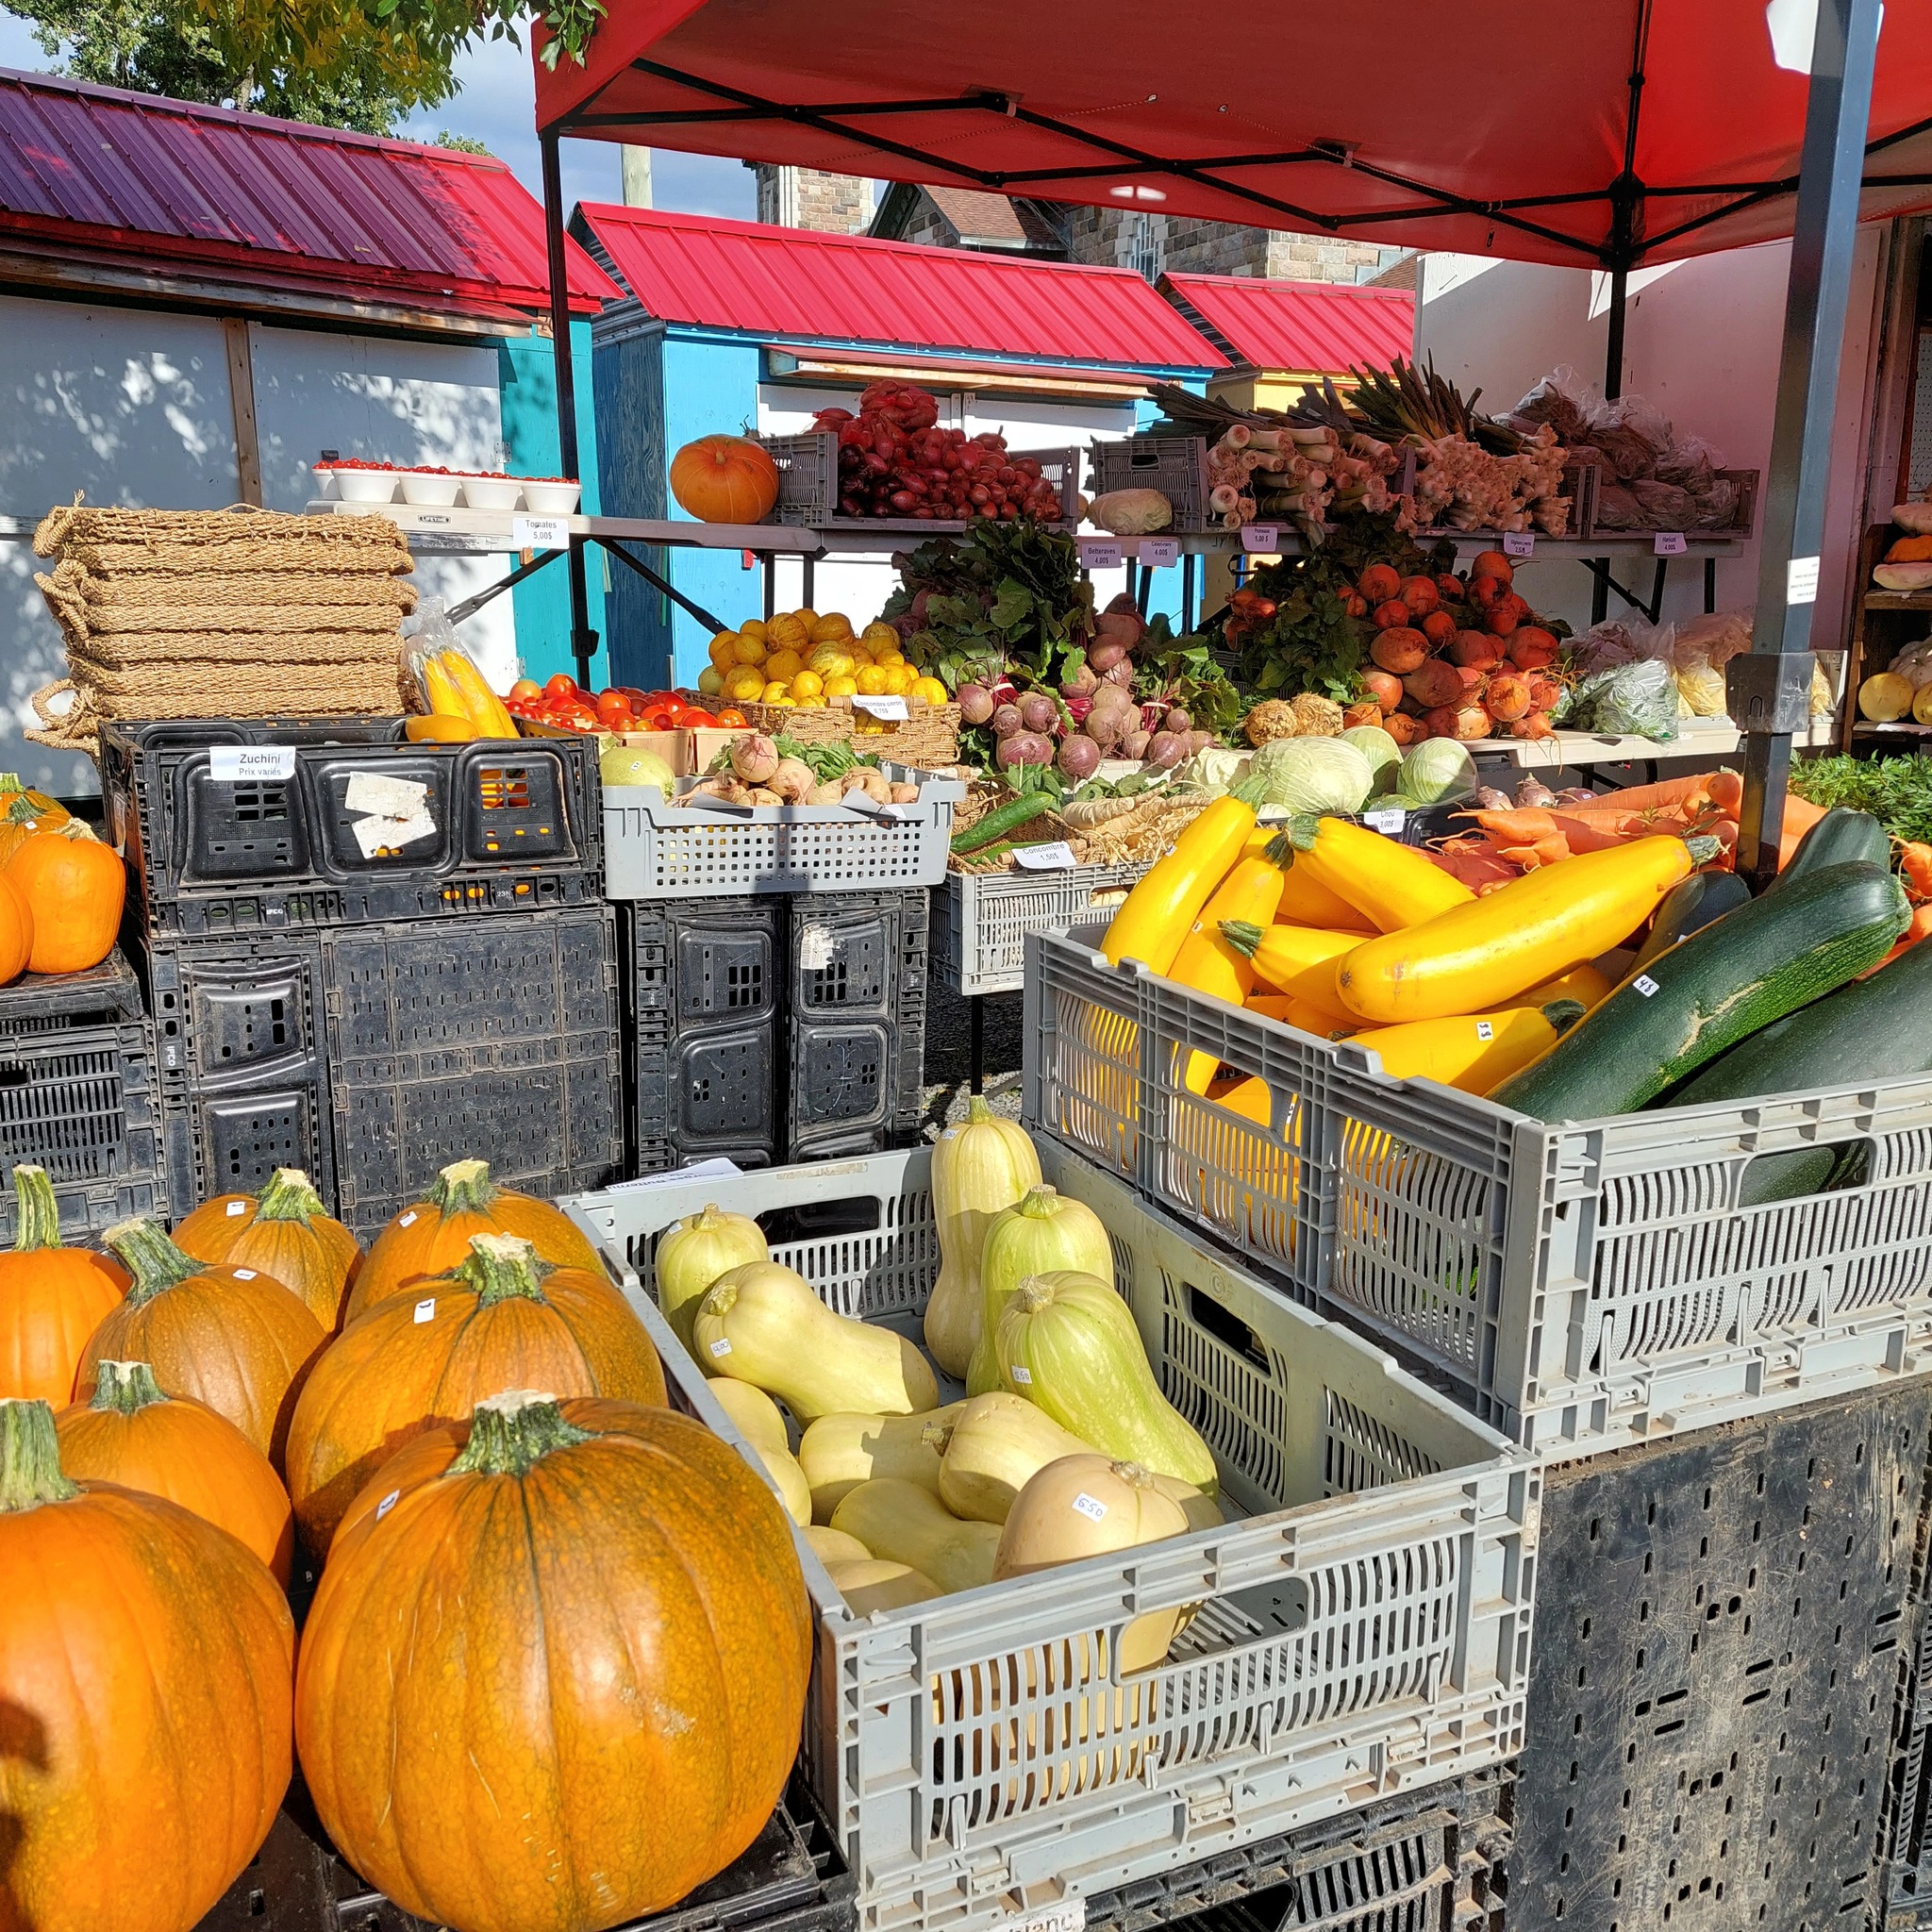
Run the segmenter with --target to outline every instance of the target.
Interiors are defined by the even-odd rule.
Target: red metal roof
[[[845,341],[891,346],[1048,357],[1066,362],[1196,370],[1223,369],[1226,360],[1140,276],[1124,270],[1029,262],[1006,257],[608,205],[584,205],[580,210],[621,276],[649,313],[665,321],[821,342]]]
[[[491,317],[548,308],[542,209],[501,160],[0,69],[0,244],[81,248],[139,267],[214,269],[232,283],[306,287],[369,302]],[[619,293],[585,254],[571,243],[573,307],[584,311]]]
[[[1413,292],[1313,282],[1168,274],[1159,285],[1191,308],[1239,360],[1263,370],[1342,373],[1352,366],[1388,367],[1393,357],[1408,358],[1413,352],[1414,301]]]

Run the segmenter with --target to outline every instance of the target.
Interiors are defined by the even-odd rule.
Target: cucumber
[[[1639,971],[1669,947],[1749,901],[1751,894],[1746,882],[1732,872],[1699,872],[1683,880],[1667,894],[1657,910],[1652,928],[1636,958],[1635,969]]]
[[[1777,874],[1766,891],[1783,891],[1793,880],[1832,865],[1861,861],[1886,868],[1890,863],[1890,839],[1883,824],[1873,814],[1845,808],[1832,808],[1802,837],[1790,860]]]
[[[1705,1068],[1670,1100],[1671,1106],[1687,1106],[1849,1085],[1932,1072],[1932,945],[1921,942],[1869,977],[1845,986],[1799,1013],[1781,1019],[1743,1041]]]
[[[950,851],[963,855],[970,854],[984,846],[1009,839],[1012,831],[1052,808],[1053,801],[1045,792],[1035,792],[1010,800],[988,812],[964,830],[954,835],[950,842]]]
[[[1811,873],[1780,892],[1757,898],[1691,936],[1628,978],[1538,1059],[1495,1089],[1488,1097],[1501,1106],[1548,1121],[1591,1119],[1634,1111],[1756,1031],[1834,991],[1881,959],[1909,924],[1910,910],[1899,882],[1880,867],[1855,861]]]

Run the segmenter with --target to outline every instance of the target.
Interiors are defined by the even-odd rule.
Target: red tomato
[[[745,728],[748,724],[748,721],[741,709],[734,707],[728,707],[720,710],[716,715],[718,726],[732,728]]]
[[[543,688],[545,695],[553,699],[579,699],[589,694],[581,692],[575,679],[568,674],[559,672],[549,678]]]
[[[708,712],[693,708],[684,712],[679,722],[681,726],[691,728],[715,728],[719,725],[720,720]]]
[[[608,720],[621,718],[628,722],[633,714],[630,702],[621,691],[607,689],[598,694],[594,708],[599,715]]]
[[[541,696],[542,689],[536,681],[526,677],[520,677],[513,684],[508,694],[509,698],[531,699]]]
[[[593,733],[601,729],[601,721],[598,713],[591,705],[584,703],[573,703],[559,708],[562,714],[554,721],[563,723],[570,729],[581,732]]]
[[[660,704],[651,704],[646,706],[639,720],[641,728],[646,731],[659,731],[676,728],[683,716],[681,708],[675,712],[670,707]]]

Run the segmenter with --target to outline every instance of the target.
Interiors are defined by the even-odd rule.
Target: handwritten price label
[[[1079,560],[1082,568],[1089,571],[1114,569],[1122,566],[1124,559],[1124,546],[1120,541],[1098,541],[1082,539],[1078,543]]]
[[[1280,529],[1276,524],[1249,524],[1241,529],[1241,548],[1248,554],[1270,555],[1279,554],[1280,546]]]
[[[570,538],[568,520],[561,518],[517,515],[512,520],[511,543],[517,549],[551,551],[568,549]]]
[[[1682,533],[1671,532],[1657,532],[1654,538],[1654,554],[1660,557],[1673,557],[1686,554],[1687,545],[1685,537]]]
[[[1512,558],[1526,558],[1533,556],[1536,542],[1535,534],[1527,532],[1511,532],[1503,534],[1502,548],[1505,555]]]
[[[1180,545],[1176,539],[1145,539],[1139,545],[1139,559],[1143,566],[1158,568],[1172,567],[1179,564]]]

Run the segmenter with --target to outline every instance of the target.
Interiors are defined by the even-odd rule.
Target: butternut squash
[[[938,1598],[943,1593],[934,1582],[914,1569],[902,1563],[868,1557],[862,1560],[842,1562],[828,1566],[828,1572],[851,1610],[859,1615],[894,1609]]]
[[[957,1380],[964,1377],[979,1327],[981,1304],[979,1275],[981,1249],[992,1219],[1041,1179],[1038,1157],[1027,1132],[1016,1123],[996,1116],[982,1096],[974,1095],[966,1122],[941,1132],[932,1153],[931,1184],[942,1263],[924,1316],[924,1343],[942,1371]]]
[[[1190,1532],[1223,1526],[1227,1520],[1216,1499],[1206,1494],[1193,1485],[1157,1472],[1152,1474],[1156,1487],[1180,1507]]]
[[[660,1240],[654,1257],[657,1296],[660,1309],[688,1351],[692,1347],[691,1326],[698,1302],[719,1278],[733,1268],[770,1258],[766,1239],[755,1221],[708,1204],[699,1213],[677,1223]],[[706,1361],[698,1364],[711,1374]]]
[[[770,1262],[755,1262],[729,1271],[706,1293],[692,1323],[696,1353],[713,1374],[749,1382],[780,1399],[807,1427],[821,1415],[860,1407],[882,1415],[927,1411],[938,1405],[938,1386],[931,1369],[912,1342],[885,1328],[839,1315],[825,1307],[793,1270]]]
[[[753,1451],[770,1475],[791,1520],[801,1528],[810,1525],[812,1518],[811,1494],[803,1472],[798,1463],[788,1451],[772,1449],[754,1444]]]
[[[1314,879],[1351,907],[1371,925],[1382,933],[1399,931],[1456,907],[1474,903],[1474,893],[1416,848],[1406,846],[1375,831],[1335,818],[1293,820],[1283,840],[1297,868],[1307,868]]]
[[[877,1558],[905,1564],[930,1578],[944,1594],[975,1588],[992,1580],[992,1566],[1001,1533],[993,1524],[956,1520],[933,1492],[916,1484],[894,1478],[879,1478],[858,1486],[841,1500],[830,1526],[858,1538]]]
[[[1161,1393],[1156,1383],[1132,1316],[1110,1286],[1090,1274],[1067,1271],[1030,1276],[1011,1296],[999,1321],[995,1341],[1007,1388],[1038,1406],[1063,1427],[1108,1456],[1188,1481],[1210,1496],[1218,1491],[1218,1471],[1205,1441]]]
[[[1618,947],[1649,918],[1666,892],[1715,850],[1715,842],[1659,834],[1539,868],[1486,895],[1405,930],[1386,933],[1357,947],[1337,966],[1336,990],[1346,1007],[1363,1018],[1383,1024],[1442,1018],[1507,1005],[1532,988]]]
[[[1273,921],[1285,880],[1281,869],[1264,858],[1241,858],[1211,895],[1175,958],[1168,974],[1176,984],[1240,1007],[1254,986],[1255,969],[1251,957],[1230,942],[1225,930],[1229,923],[1265,926]],[[1204,1092],[1213,1077],[1219,1058],[1211,1052],[1190,1052],[1182,1079],[1190,1091]]]
[[[781,1412],[767,1393],[750,1384],[723,1376],[714,1379],[709,1391],[746,1441],[757,1450],[791,1455],[790,1435]]]
[[[964,1407],[958,1404],[909,1416],[840,1411],[820,1417],[805,1431],[796,1455],[810,1489],[813,1519],[827,1524],[842,1497],[862,1482],[887,1476],[912,1481],[938,1494],[941,1456],[935,1437]]]
[[[824,1525],[810,1525],[802,1529],[804,1539],[828,1571],[837,1563],[871,1560],[871,1552],[856,1537]]]
[[[1240,858],[1244,842],[1256,824],[1256,806],[1265,794],[1251,782],[1208,804],[1178,837],[1174,847],[1139,880],[1113,917],[1100,948],[1112,965],[1135,957],[1158,974],[1166,974],[1209,896]]]
[[[998,1321],[1011,1293],[1027,1276],[1069,1268],[1092,1274],[1113,1285],[1114,1272],[1111,1245],[1103,1223],[1082,1203],[1042,1184],[996,1217],[988,1234],[981,1263],[982,1314],[978,1339],[965,1377],[969,1395],[983,1394],[1004,1386],[995,1341]]]
[[[1004,1524],[1014,1502],[1030,1479],[1051,1462],[1088,1452],[1090,1446],[1034,1405],[1004,1390],[971,1397],[959,1409],[945,1435],[944,1454],[940,1464],[938,1494],[955,1517]]]

